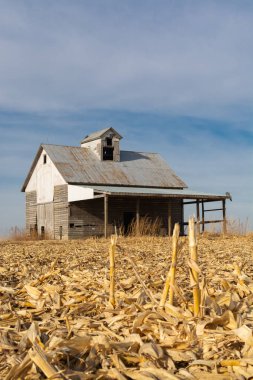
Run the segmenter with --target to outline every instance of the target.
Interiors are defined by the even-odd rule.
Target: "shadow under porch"
[[[152,223],[159,219],[159,228],[158,235],[164,236],[172,234],[173,228],[175,223],[179,223],[182,227],[181,231],[183,234],[183,204],[182,199],[164,199],[148,197],[120,196],[115,196],[104,194],[93,199],[71,202],[69,205],[69,239],[79,239],[91,236],[109,236],[117,231],[118,232],[127,234],[131,223],[136,222],[136,233],[138,234],[139,225],[141,218],[145,217]]]

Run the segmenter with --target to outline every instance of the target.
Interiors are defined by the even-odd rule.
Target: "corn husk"
[[[0,242],[0,378],[8,380],[21,379],[32,380],[48,378],[105,379],[215,379],[220,380],[249,378],[253,376],[253,341],[252,336],[253,314],[253,267],[252,263],[253,241],[252,237],[206,235],[198,237],[198,262],[189,260],[189,250],[187,238],[179,237],[180,253],[177,259],[177,270],[175,278],[173,306],[167,301],[162,309],[159,305],[171,258],[171,238],[145,237],[118,237],[114,292],[116,301],[113,309],[108,303],[110,294],[110,265],[108,251],[108,239],[90,239],[79,241]],[[198,273],[201,292],[200,313],[194,316],[192,289],[189,285],[190,279],[189,267]]]

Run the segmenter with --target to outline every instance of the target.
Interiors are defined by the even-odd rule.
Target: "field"
[[[80,241],[38,241],[30,242],[0,241],[0,379],[15,379],[135,379],[145,380],[152,379],[253,379],[253,339],[252,335],[253,319],[253,236],[226,236],[206,235],[198,239],[198,265],[195,269],[200,272],[201,304],[200,315],[194,318],[189,273],[189,251],[187,238],[180,238],[173,306],[167,302],[164,309],[159,306],[164,285],[171,263],[171,238],[146,237],[118,238],[115,261],[116,305],[114,309],[109,303],[109,239],[91,239]]]

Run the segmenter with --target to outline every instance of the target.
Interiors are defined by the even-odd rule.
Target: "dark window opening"
[[[69,226],[70,228],[74,228],[74,223],[70,223]]]
[[[45,153],[43,156],[43,164],[46,164],[47,162],[47,157]]]
[[[134,221],[136,217],[136,213],[134,212],[124,212],[123,218],[124,228],[124,232],[125,234],[129,234],[131,231],[131,226],[132,226]]]
[[[113,160],[113,147],[104,147],[103,150],[103,160]]]
[[[59,232],[60,240],[62,240],[63,232],[63,228],[61,225],[59,228]]]
[[[107,136],[106,141],[107,146],[112,146],[112,138],[108,138]]]
[[[43,226],[41,226],[41,238],[44,239],[45,237],[45,227]]]

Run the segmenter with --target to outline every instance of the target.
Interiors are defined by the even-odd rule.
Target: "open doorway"
[[[45,227],[43,226],[41,226],[41,239],[45,239]]]
[[[133,212],[124,212],[123,218],[124,226],[124,234],[126,234],[126,235],[130,232],[129,230],[131,225],[135,219],[136,218],[136,214]]]

